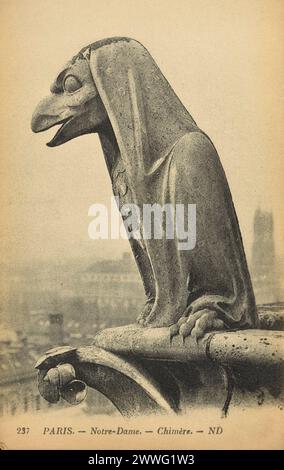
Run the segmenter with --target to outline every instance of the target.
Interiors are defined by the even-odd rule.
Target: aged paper
[[[284,444],[283,427],[283,383],[280,378],[281,338],[284,298],[283,206],[283,103],[284,43],[283,38],[284,4],[283,0],[162,0],[80,0],[1,0],[1,182],[0,191],[1,255],[0,406],[0,448],[13,449],[282,449]],[[59,72],[82,48],[102,39],[113,37],[134,38],[146,48],[189,113],[214,144],[224,169],[237,214],[257,305],[262,319],[267,315],[270,321],[262,320],[263,334],[258,335],[258,349],[248,348],[251,360],[249,368],[234,370],[234,365],[222,362],[225,372],[224,382],[220,371],[215,373],[216,357],[205,366],[196,372],[194,385],[187,384],[187,405],[180,413],[122,416],[111,402],[96,387],[79,390],[78,404],[73,406],[61,397],[57,403],[49,403],[39,393],[35,363],[52,347],[61,346],[79,349],[91,345],[98,331],[134,323],[145,301],[142,283],[128,241],[122,236],[110,236],[117,230],[109,225],[101,240],[90,236],[94,204],[102,204],[114,224],[121,220],[112,205],[113,188],[98,135],[87,132],[61,145],[50,148],[45,145],[55,134],[54,127],[38,134],[31,132],[31,121],[36,105],[47,95]],[[181,338],[175,337],[172,350],[166,347],[167,360],[183,354]],[[171,402],[174,387],[168,378],[166,398]],[[270,374],[269,388],[262,375],[263,363],[268,367],[266,377]],[[112,105],[122,92],[112,86]],[[95,67],[88,50],[86,55],[92,74]],[[245,376],[244,390],[234,378]],[[70,81],[71,95],[76,92],[78,83]],[[54,366],[73,361],[71,356],[65,357]],[[84,382],[77,370],[76,387]],[[126,195],[123,180],[119,187],[120,194]],[[260,377],[249,385],[248,375]],[[156,344],[156,355],[166,337]],[[138,82],[129,79],[132,92]],[[44,130],[43,121],[33,129]],[[191,352],[191,338],[185,344]],[[106,372],[104,386],[110,380]]]

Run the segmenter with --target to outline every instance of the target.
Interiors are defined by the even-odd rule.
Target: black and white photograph
[[[98,450],[133,449],[184,451],[170,457],[173,464],[195,464],[194,450],[283,450],[284,238],[283,204],[284,90],[284,2],[280,0],[105,0],[1,0],[1,176],[0,209],[1,233],[0,256],[0,449],[5,450],[92,450],[87,464],[122,464],[119,458],[100,455]],[[140,453],[135,463],[167,463],[158,452],[151,461]]]

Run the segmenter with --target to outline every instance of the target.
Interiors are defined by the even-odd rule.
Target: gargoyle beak
[[[32,131],[36,133],[44,131],[59,123],[59,115],[56,104],[57,104],[56,100],[52,95],[51,97],[47,97],[42,100],[38,105],[35,110],[32,117],[31,126]]]
[[[66,106],[60,106],[60,101],[56,95],[52,95],[45,98],[39,103],[34,112],[32,118],[31,123],[31,127],[32,131],[36,133],[45,131],[56,125],[62,125],[57,132],[51,141],[46,145],[51,146],[55,146],[60,144],[67,140],[66,136],[63,136],[64,132],[63,132],[68,122],[72,119],[73,115],[71,115],[69,110],[68,115],[66,115]],[[59,137],[62,135],[62,138]]]

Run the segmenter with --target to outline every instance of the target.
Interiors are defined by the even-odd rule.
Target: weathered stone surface
[[[72,404],[78,404],[85,396],[84,384],[99,391],[107,397],[124,416],[133,416],[154,413],[176,413],[188,411],[193,407],[204,406],[215,406],[222,410],[223,415],[227,414],[229,406],[258,406],[269,404],[281,409],[283,405],[283,343],[284,333],[279,331],[251,330],[216,332],[207,335],[197,343],[192,337],[186,337],[184,343],[179,335],[170,340],[168,328],[146,328],[135,325],[128,326],[106,329],[96,335],[94,339],[94,345],[77,349],[63,347],[50,351],[38,362],[39,374],[39,390],[43,397],[53,403],[57,402],[60,396]],[[69,360],[69,366],[66,360],[66,353]],[[71,379],[68,383],[68,373]]]
[[[227,364],[248,363],[274,365],[283,363],[284,333],[279,331],[251,330],[220,332],[215,332],[208,334],[203,338],[197,342],[191,337],[187,337],[184,341],[179,337],[174,337],[171,342],[168,328],[148,329],[134,325],[106,329],[96,335],[94,339],[94,345],[109,351],[120,354],[125,354],[143,358],[162,360],[186,362],[203,361],[210,359],[218,362]]]
[[[35,368],[40,369],[45,369],[49,368],[54,367],[60,362],[67,362],[73,357],[76,351],[76,348],[68,346],[62,346],[60,347],[56,347],[49,350],[42,356],[39,358],[35,366]],[[59,360],[60,357],[60,361]]]
[[[260,330],[243,330],[241,331],[222,333],[217,333],[212,336],[208,348],[208,356],[218,362],[232,365],[241,363],[249,365],[252,364],[260,366],[263,365],[270,366],[284,364],[284,332]]]
[[[107,397],[123,415],[130,416],[155,412],[166,413],[174,413],[178,411],[179,393],[176,386],[164,387],[165,380],[161,382],[142,362],[120,357],[102,349],[91,346],[72,350],[72,356],[69,356],[71,364],[62,364],[62,360],[66,358],[66,347],[57,348],[40,359],[36,366],[39,370],[38,383],[40,394],[51,403],[57,403],[61,397],[73,405],[81,402],[86,396],[86,385],[99,391]],[[75,371],[68,377],[66,372]]]
[[[261,329],[274,330],[279,330],[284,331],[284,305],[283,301],[278,303],[262,305],[258,305],[258,311],[260,327]]]

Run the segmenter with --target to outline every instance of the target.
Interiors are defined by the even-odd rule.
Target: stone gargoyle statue
[[[167,204],[195,204],[197,209],[196,224],[197,239],[195,247],[190,250],[179,250],[177,237],[167,239],[164,232],[160,239],[143,237],[143,221],[140,226],[141,238],[130,237],[129,241],[144,285],[147,301],[138,319],[139,324],[148,327],[170,327],[171,337],[180,334],[183,338],[190,335],[198,340],[211,330],[254,328],[258,323],[254,296],[238,223],[226,177],[215,148],[209,137],[201,130],[181,102],[144,46],[135,40],[124,37],[115,37],[96,42],[84,48],[65,65],[52,85],[50,95],[38,104],[32,119],[32,131],[38,132],[44,131],[56,125],[62,125],[47,146],[53,147],[63,144],[78,136],[89,133],[98,133],[111,179],[114,195],[119,197],[120,210],[124,204],[136,204],[140,209],[145,204],[159,204],[163,207]]]
[[[98,133],[113,187],[126,228],[131,232],[129,221],[138,227],[139,237],[130,235],[129,240],[143,283],[147,299],[136,324],[106,329],[96,334],[92,345],[75,348],[65,345],[48,351],[37,363],[40,394],[49,401],[55,403],[62,398],[73,404],[79,403],[85,398],[87,385],[103,393],[123,415],[130,416],[152,412],[177,413],[199,404],[218,405],[226,416],[230,403],[272,403],[279,408],[283,404],[283,387],[281,383],[283,333],[279,331],[283,325],[283,307],[270,306],[258,315],[238,223],[226,177],[215,148],[209,137],[199,128],[168,83],[149,53],[139,42],[129,38],[117,37],[96,42],[82,49],[62,70],[51,87],[51,94],[38,105],[32,119],[32,130],[37,133],[61,124],[48,146],[55,147],[83,134]],[[145,237],[145,220],[123,210],[125,206],[138,208],[142,214],[144,205],[156,205],[161,207],[193,204],[196,208],[196,244],[189,249],[181,249],[179,235],[168,238],[163,223],[160,237]]]

